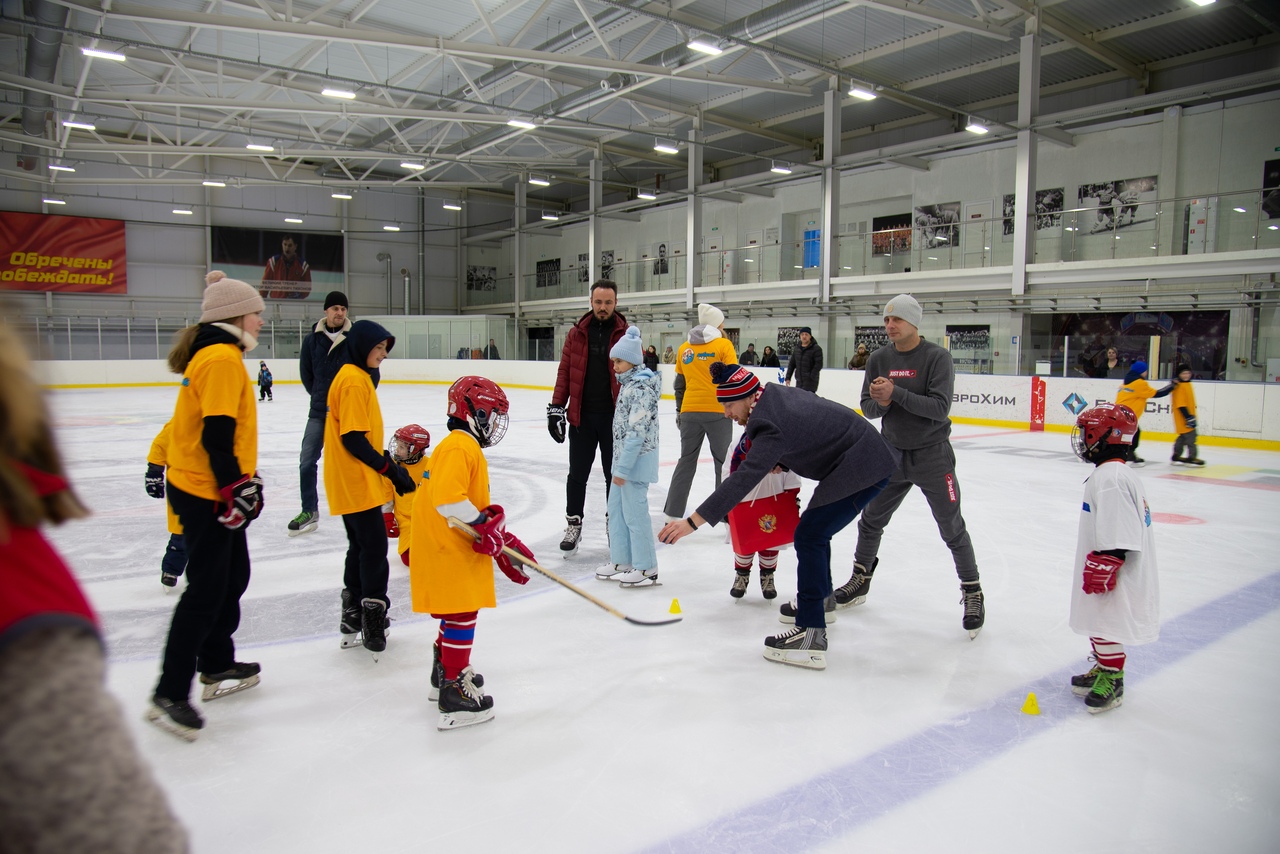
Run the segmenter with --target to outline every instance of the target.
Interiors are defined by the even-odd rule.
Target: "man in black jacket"
[[[288,523],[288,535],[292,537],[316,531],[318,525],[318,493],[317,488],[318,462],[323,451],[325,422],[329,388],[339,369],[347,362],[346,336],[353,325],[348,316],[348,300],[342,292],[332,291],[325,297],[325,318],[318,321],[312,333],[302,343],[299,368],[301,381],[311,400],[300,453],[299,469],[302,512]]]
[[[790,385],[794,374],[796,378],[796,387],[815,393],[817,392],[823,363],[823,351],[814,339],[810,327],[802,327],[799,332],[800,347],[793,352],[789,360],[786,375],[786,384]]]

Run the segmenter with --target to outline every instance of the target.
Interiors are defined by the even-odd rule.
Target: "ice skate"
[[[342,612],[339,629],[341,634],[341,649],[347,649],[362,646],[361,634],[362,628],[362,622],[361,609],[355,601],[351,590],[343,589],[341,596],[341,604]]]
[[[634,567],[629,564],[614,564],[605,564],[596,571],[595,575],[597,579],[604,580],[618,581],[623,576],[633,571]]]
[[[784,664],[818,670],[822,670],[826,668],[825,654],[827,647],[827,634],[825,628],[811,628],[795,627],[777,635],[766,638],[764,657],[769,660]]]
[[[1101,668],[1097,668],[1098,672],[1091,689],[1085,697],[1085,703],[1088,711],[1093,714],[1109,710],[1122,705],[1124,690],[1123,670],[1118,671]]]
[[[443,731],[453,730],[486,722],[492,720],[494,716],[492,697],[485,695],[475,683],[473,670],[468,666],[461,672],[456,680],[445,681],[440,691],[438,707],[440,713],[437,725],[438,730]]]
[[[161,584],[166,588],[166,592],[176,587],[179,576],[166,572],[162,571],[161,580]]]
[[[387,605],[381,599],[365,598],[361,602],[362,608],[361,639],[362,645],[374,655],[375,663],[378,659],[378,654],[386,649]]]
[[[1197,457],[1193,458],[1187,459],[1183,461],[1185,465],[1200,467],[1205,466],[1205,461]]]
[[[735,599],[742,599],[748,589],[750,578],[750,570],[745,572],[741,571],[735,571],[735,577],[729,595]]]
[[[443,665],[440,659],[439,647],[433,644],[433,660],[430,678],[430,686],[428,696],[428,701],[437,702],[440,696],[440,687],[446,682]],[[472,672],[472,683],[478,689],[483,688],[484,678],[481,674]]]
[[[1071,692],[1077,696],[1087,696],[1090,692],[1098,674],[1101,669],[1096,663],[1086,673],[1070,677]],[[1090,660],[1094,660],[1091,655]]]
[[[566,526],[560,547],[562,555],[566,560],[577,552],[582,532],[582,516],[578,515],[566,516]]]
[[[795,624],[798,607],[798,597],[794,597],[791,601],[783,604],[780,608],[779,622],[786,624]],[[833,594],[824,600],[825,621],[829,625],[836,621],[836,603]]]
[[[145,716],[148,722],[189,742],[195,741],[204,725],[204,721],[196,710],[186,701],[174,701],[155,694]]]
[[[837,606],[841,608],[863,604],[866,600],[875,567],[879,564],[876,557],[872,562],[870,571],[865,565],[855,562],[850,580],[836,589],[833,593]]]
[[[777,592],[774,581],[774,572],[761,570],[759,578],[760,585],[763,598],[767,600],[774,600],[777,596]]]
[[[1144,459],[1135,455],[1133,455],[1128,462],[1131,466],[1135,468],[1144,467],[1146,463]]]
[[[251,662],[247,663],[237,662],[229,669],[218,673],[200,674],[199,681],[203,686],[202,699],[206,702],[246,690],[259,684],[260,664]],[[225,682],[234,683],[224,687]]]
[[[962,620],[962,627],[968,631],[971,640],[976,638],[984,625],[985,617],[985,609],[983,593],[979,582],[961,582],[962,596],[961,602],[964,606],[964,614]]]
[[[318,512],[312,511],[303,511],[288,523],[287,528],[288,537],[294,537],[313,532],[318,529],[318,521],[319,517]]]
[[[660,586],[658,579],[658,570],[656,567],[651,569],[645,570],[633,569],[624,575],[617,577],[621,587],[626,588],[631,588],[651,586]]]

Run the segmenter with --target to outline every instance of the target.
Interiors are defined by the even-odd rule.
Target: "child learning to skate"
[[[430,447],[430,433],[418,424],[410,424],[395,430],[387,449],[393,461],[402,466],[416,484],[427,466],[426,450]],[[397,538],[400,557],[405,567],[410,565],[410,539],[413,493],[398,496],[388,484],[387,491],[387,501],[383,507],[383,517],[388,538]]]
[[[1124,698],[1125,644],[1146,644],[1159,639],[1159,593],[1156,556],[1151,514],[1141,481],[1124,465],[1138,424],[1131,409],[1115,404],[1102,404],[1079,415],[1070,440],[1076,455],[1096,466],[1087,481],[1079,525],[1069,625],[1074,632],[1090,637],[1095,665],[1086,673],[1071,677],[1072,692],[1083,697],[1089,713],[1097,713],[1120,706]]]
[[[517,584],[526,584],[529,578],[502,550],[508,546],[533,561],[533,553],[506,529],[503,507],[490,503],[488,466],[482,449],[496,445],[505,434],[509,422],[507,396],[497,384],[480,376],[464,376],[454,382],[447,393],[449,434],[433,449],[414,499],[410,570],[412,608],[415,612],[428,613],[441,622],[433,650],[429,699],[438,701],[438,730],[447,731],[485,722],[494,718],[493,698],[483,693],[484,678],[472,670],[470,658],[479,608],[496,607],[492,563]],[[477,532],[478,540],[449,525],[450,517],[466,522]]]
[[[264,361],[260,361],[260,369],[257,377],[257,381],[259,388],[259,402],[263,399],[273,400],[273,377],[271,372]]]
[[[174,588],[186,568],[187,558],[182,526],[172,507],[166,502],[167,529],[170,535],[161,567],[161,584],[167,588]],[[166,422],[153,441],[147,456],[147,468],[145,478],[145,488],[148,495],[157,499],[165,499],[165,479],[172,422]]]
[[[661,379],[644,364],[639,328],[630,325],[625,334],[610,350],[610,359],[620,385],[612,426],[613,442],[612,482],[608,497],[610,562],[597,571],[597,579],[618,581],[622,587],[652,586],[657,583],[656,541],[649,517],[648,488],[657,479],[659,430],[657,417],[658,403],[661,393]]]
[[[1157,391],[1146,380],[1148,365],[1142,361],[1137,361],[1131,365],[1118,392],[1115,403],[1131,410],[1135,417],[1135,429],[1128,453],[1128,461],[1136,467],[1145,466],[1145,460],[1136,454],[1142,432],[1137,425],[1144,413],[1147,400],[1167,396],[1173,391],[1174,385],[1170,384]]]
[[[734,553],[735,578],[730,593],[733,598],[741,599],[748,588],[753,561],[758,555],[759,567],[759,581],[763,598],[771,600],[777,597],[774,575],[778,561],[779,548],[768,548],[744,553],[735,548]],[[783,493],[789,493],[794,496],[798,507],[798,494],[801,484],[800,478],[789,470],[771,472],[739,503],[738,507],[750,506],[754,501]],[[750,449],[750,441],[744,432],[732,453],[730,465],[730,474],[736,471]],[[731,531],[735,526],[735,519],[732,512],[729,519]]]
[[[1177,366],[1177,382],[1172,391],[1171,403],[1177,436],[1175,441],[1171,463],[1202,466],[1206,463],[1197,456],[1197,421],[1195,396],[1192,386],[1192,373],[1189,365],[1184,363]],[[1181,456],[1185,448],[1187,457]]]

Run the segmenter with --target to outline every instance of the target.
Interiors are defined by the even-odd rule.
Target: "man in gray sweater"
[[[901,452],[901,465],[883,491],[867,507],[858,524],[859,533],[852,578],[834,592],[838,607],[862,604],[866,599],[884,529],[914,485],[925,494],[943,541],[950,548],[962,587],[963,627],[975,639],[985,621],[985,608],[975,555],[961,511],[961,492],[955,470],[955,455],[949,441],[951,423],[949,418],[954,382],[954,367],[949,351],[918,336],[922,310],[914,298],[903,293],[886,304],[884,322],[891,346],[878,348],[867,360],[861,398],[862,411],[867,418],[882,418],[881,433],[888,442]]]
[[[673,543],[705,524],[716,524],[776,466],[819,482],[807,507],[802,513],[793,539],[798,561],[798,598],[782,606],[781,621],[795,627],[765,640],[765,658],[777,662],[816,669],[825,669],[827,608],[833,609],[830,556],[832,536],[847,526],[885,486],[898,466],[899,455],[864,418],[846,407],[802,390],[775,384],[762,387],[755,375],[745,368],[716,361],[710,369],[726,417],[744,427],[749,449],[742,463],[687,519],[669,522],[658,534],[663,543]]]

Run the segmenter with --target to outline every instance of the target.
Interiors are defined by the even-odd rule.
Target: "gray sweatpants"
[[[952,552],[957,574],[961,581],[979,581],[975,555],[961,511],[960,487],[955,472],[955,454],[949,442],[942,442],[925,448],[902,451],[902,462],[886,487],[863,511],[858,524],[859,537],[855,551],[855,561],[870,568],[877,555],[884,529],[913,486],[918,486],[925,495],[943,540]]]
[[[1185,459],[1197,459],[1197,433],[1195,428],[1187,432],[1178,434],[1175,440],[1172,456],[1173,461],[1183,458],[1183,450],[1186,449],[1186,454]]]
[[[664,509],[666,516],[684,518],[688,496],[696,470],[704,438],[708,441],[713,458],[716,487],[720,485],[722,478],[722,469],[732,436],[733,423],[721,413],[701,412],[686,412],[680,414],[681,453],[670,483]],[[713,523],[721,520],[706,520]]]

